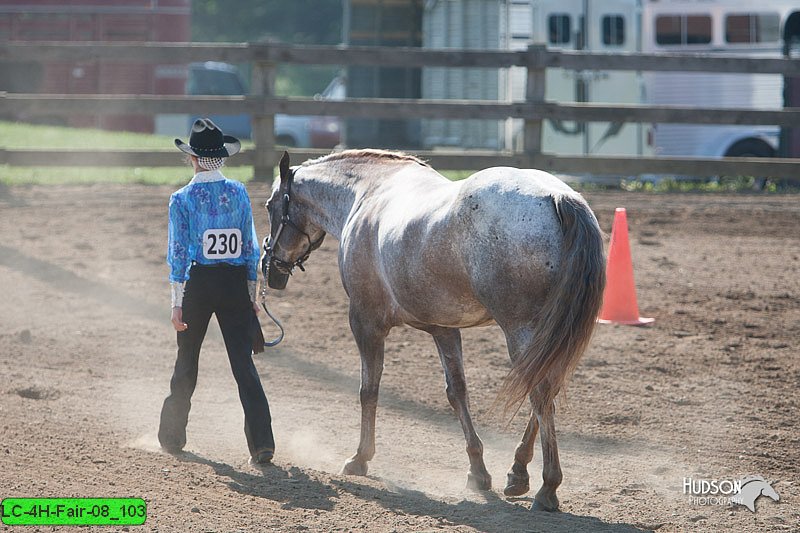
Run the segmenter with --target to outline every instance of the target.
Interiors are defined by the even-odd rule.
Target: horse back
[[[505,168],[495,168],[482,171],[461,182],[443,184],[438,181],[422,192],[418,186],[408,186],[405,197],[403,183],[396,184],[384,204],[376,205],[361,225],[359,261],[370,267],[359,276],[370,277],[380,298],[368,297],[387,307],[395,323],[416,323],[463,327],[487,323],[497,318],[497,309],[512,315],[529,315],[535,302],[543,299],[555,276],[560,261],[562,236],[553,198],[558,195],[575,193],[556,178],[542,172]]]

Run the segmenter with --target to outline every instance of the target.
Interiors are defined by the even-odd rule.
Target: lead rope
[[[270,341],[264,341],[264,347],[273,347],[279,344],[283,340],[285,332],[281,322],[276,318],[273,315],[269,310],[266,304],[267,282],[266,276],[264,276],[261,283],[260,296],[260,303],[267,315],[280,330],[279,336]]]

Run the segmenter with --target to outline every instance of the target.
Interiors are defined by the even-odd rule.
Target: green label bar
[[[0,504],[0,515],[4,525],[141,525],[145,523],[147,513],[146,502],[141,498],[4,498]]]

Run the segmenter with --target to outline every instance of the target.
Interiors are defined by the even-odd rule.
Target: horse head
[[[770,498],[774,501],[779,501],[780,498],[778,494],[775,490],[774,488],[767,484],[766,487],[762,488],[761,495],[766,496]]]
[[[755,512],[755,501],[762,495],[769,497],[775,501],[779,501],[779,495],[764,478],[757,476],[749,476],[740,480],[741,488],[739,492],[731,497],[731,502],[741,505],[746,506],[751,512]]]
[[[308,258],[311,252],[321,245],[326,233],[309,219],[306,207],[302,199],[292,192],[295,170],[290,168],[289,156],[288,152],[284,152],[279,165],[280,179],[275,182],[271,196],[266,206],[270,219],[270,234],[265,240],[263,245],[264,253],[261,260],[262,270],[271,289],[284,289],[295,266],[304,271],[303,264]]]

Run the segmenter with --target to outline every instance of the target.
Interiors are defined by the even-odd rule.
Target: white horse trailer
[[[599,52],[723,53],[761,57],[781,57],[784,24],[791,14],[800,11],[798,0],[598,0],[431,0],[426,3],[423,24],[423,47],[437,48],[525,49],[530,43],[544,43],[550,48]],[[635,103],[669,104],[685,106],[774,109],[782,107],[782,78],[776,75],[661,72],[648,73],[594,70],[578,72],[561,69],[548,69],[545,99],[558,102]],[[545,120],[543,126],[543,147],[544,152],[566,155],[667,155],[715,157],[741,155],[772,156],[777,148],[779,127],[617,123],[581,123]],[[486,98],[512,102],[524,99],[526,70],[514,67],[510,72],[486,70],[459,74],[459,69],[427,68],[423,70],[422,98]],[[446,121],[428,121],[423,127],[425,144],[508,149],[521,146],[521,120],[507,120],[501,128],[472,125],[465,122],[445,127]]]
[[[718,53],[770,58],[782,57],[783,29],[786,21],[793,12],[800,12],[800,4],[795,0],[765,0],[758,2],[747,0],[662,0],[646,2],[642,12],[643,28],[642,51],[650,53],[668,52],[714,54]],[[686,106],[727,108],[778,109],[783,106],[783,77],[777,75],[681,72],[650,72],[645,74],[645,102]],[[657,155],[718,157],[727,156],[746,156],[769,157],[776,155],[780,129],[776,126],[658,124],[654,126],[653,142]]]
[[[542,43],[557,49],[581,49],[613,53],[638,51],[640,42],[639,7],[642,0],[608,0],[590,3],[586,0],[435,0],[426,2],[423,18],[423,46],[430,48],[470,48],[520,50],[533,43]],[[646,151],[644,129],[640,124],[606,123],[579,123],[568,121],[544,121],[543,150],[551,153],[577,155],[582,154],[638,155]],[[526,73],[524,68],[513,68],[508,71],[485,69],[449,69],[436,67],[423,69],[422,98],[489,99],[504,101],[524,100]],[[551,101],[624,103],[639,102],[643,99],[642,79],[639,74],[631,72],[588,71],[578,72],[561,69],[548,69],[545,98]],[[522,121],[460,121],[428,120],[423,123],[423,141],[426,146],[456,146],[466,148],[520,148]]]

